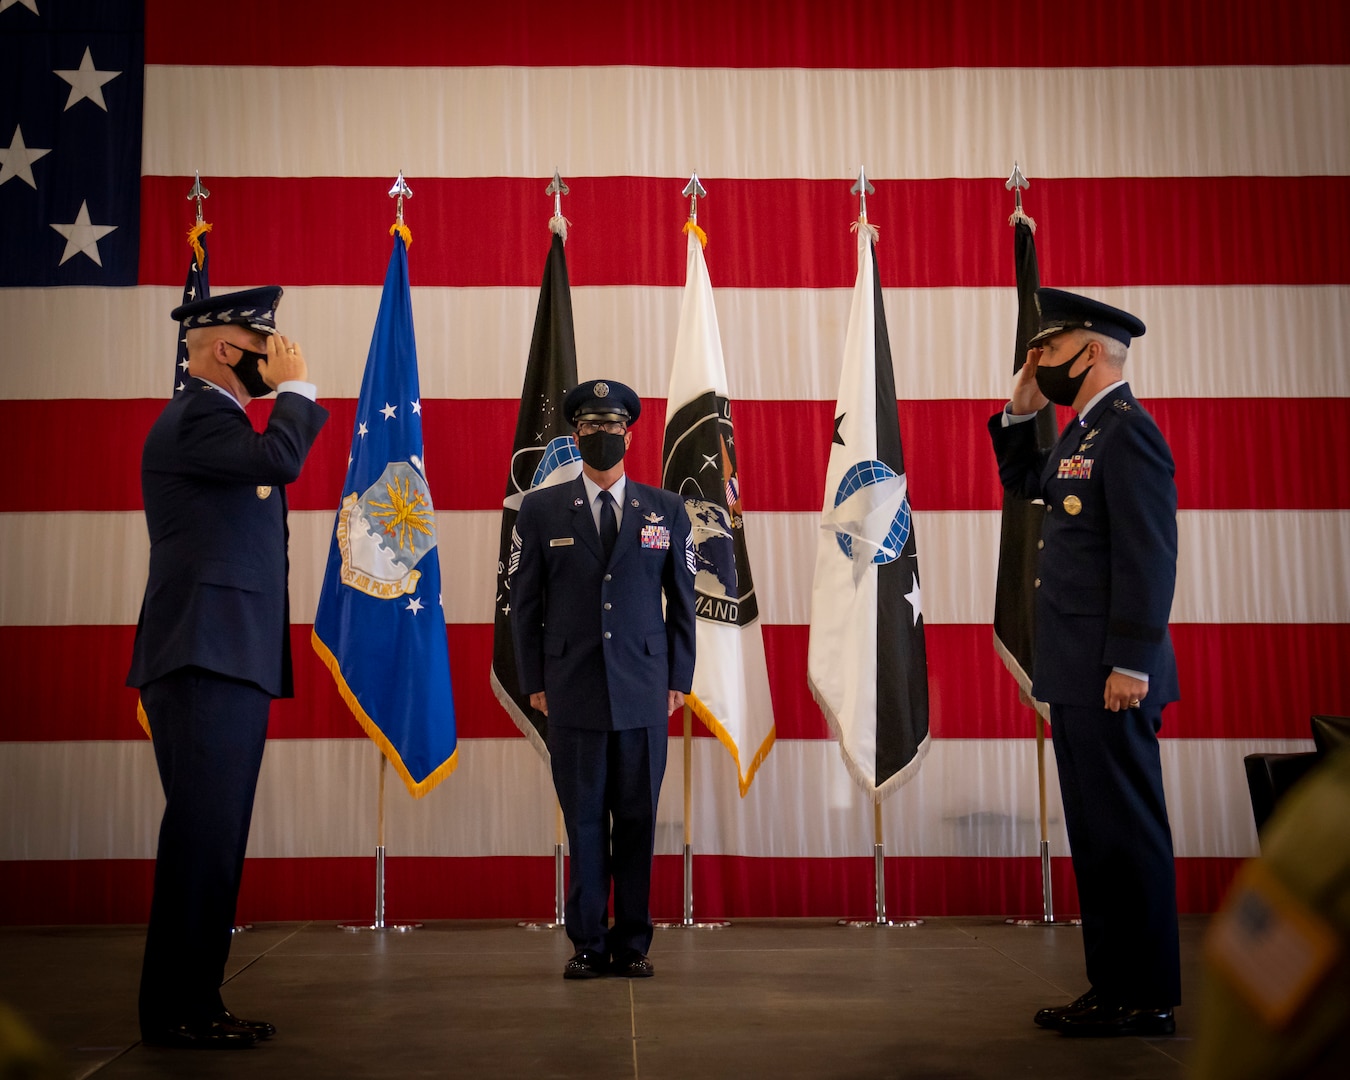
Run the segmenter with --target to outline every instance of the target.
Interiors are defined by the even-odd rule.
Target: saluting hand
[[[270,388],[275,391],[281,383],[288,381],[308,381],[307,363],[298,342],[291,340],[280,334],[267,336],[266,345],[266,358],[259,361],[258,368],[259,374]]]
[[[1036,370],[1043,352],[1042,348],[1033,348],[1028,350],[1026,361],[1016,376],[1011,401],[1011,412],[1015,415],[1023,415],[1039,412],[1049,401],[1040,390],[1035,379]]]

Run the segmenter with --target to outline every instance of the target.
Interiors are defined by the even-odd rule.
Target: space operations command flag
[[[689,706],[728,750],[736,763],[740,793],[743,798],[776,737],[762,631],[744,531],[737,455],[722,346],[700,229],[689,225],[686,280],[667,401],[662,486],[681,495],[690,516],[696,556],[697,660]]]
[[[524,495],[533,488],[569,482],[581,474],[580,455],[560,407],[565,393],[577,384],[575,333],[560,217],[556,226],[545,266],[521,396],[510,468],[506,484],[500,533],[491,681],[496,697],[531,743],[547,759],[547,717],[530,706],[528,696],[520,691],[510,621],[510,583],[514,568],[511,557],[514,526]]]
[[[422,796],[456,768],[456,729],[438,556],[436,518],[424,467],[421,407],[405,238],[395,237],[360,393],[347,470],[313,630],[313,644],[359,723],[396,769],[414,798]]]
[[[871,227],[858,223],[858,270],[846,339],[813,583],[808,662],[808,684],[839,743],[848,770],[876,802],[912,777],[929,745],[927,664],[917,556],[899,428],[893,369]]]

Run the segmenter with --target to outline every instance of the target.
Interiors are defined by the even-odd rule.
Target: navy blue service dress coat
[[[652,935],[649,901],[657,801],[664,771],[668,728],[668,692],[691,690],[695,658],[695,618],[690,523],[682,500],[672,493],[627,480],[618,538],[607,562],[581,479],[527,494],[517,519],[511,598],[511,619],[522,691],[547,694],[550,762],[568,833],[571,860],[565,924],[576,949],[616,957],[648,952]],[[606,927],[611,880],[614,893],[614,924]]]
[[[151,544],[149,576],[136,633],[128,684],[140,689],[166,799],[157,852],[154,889],[140,993],[142,1034],[152,1038],[177,1025],[207,1023],[225,1010],[219,992],[228,951],[271,698],[291,695],[285,485],[296,479],[328,411],[298,393],[278,394],[266,431],[256,432],[240,404],[205,380],[195,379],[165,407],[148,435],[142,458],[143,499]]]
[[[1172,454],[1155,422],[1123,383],[1107,392],[1085,415],[1070,422],[1050,452],[1037,452],[1033,422],[1003,426],[1001,412],[988,423],[1004,488],[1025,499],[1043,499],[1047,506],[1036,590],[1033,696],[1050,705],[1053,742],[1082,913],[1088,977],[1094,989],[1110,1001],[1134,1007],[1169,1007],[1181,1002],[1173,846],[1163,791],[1158,733],[1164,705],[1179,698],[1176,664],[1168,624],[1176,580],[1177,498]],[[1148,692],[1139,706],[1115,714],[1104,707],[1104,687],[1113,667],[1148,673]]]

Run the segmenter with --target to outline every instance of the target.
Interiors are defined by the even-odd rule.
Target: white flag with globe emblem
[[[808,684],[839,743],[851,776],[877,802],[912,777],[929,746],[927,665],[919,571],[899,426],[892,361],[874,249],[875,232],[863,221],[858,224],[858,270],[846,339],[826,481],[813,585],[808,660]]]
[[[680,495],[690,516],[695,557],[696,648],[697,659],[689,707],[728,750],[736,764],[740,794],[744,797],[776,737],[761,623],[745,538],[736,445],[722,346],[709,275],[703,255],[701,230],[691,226],[688,231],[686,281],[667,401],[662,486]]]

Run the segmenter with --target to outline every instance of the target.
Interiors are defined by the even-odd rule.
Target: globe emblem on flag
[[[735,553],[735,539],[730,514],[724,507],[709,501],[686,498],[685,505],[691,521],[691,532],[695,555],[696,590],[704,595],[735,600],[739,599]]]
[[[531,490],[543,486],[556,471],[565,466],[581,462],[580,453],[575,441],[569,436],[557,436],[548,443],[532,478],[530,485]],[[576,469],[556,478],[555,483],[574,477]]]
[[[876,532],[876,536],[863,536],[877,550],[870,561],[875,564],[886,564],[899,558],[911,532],[911,514],[904,477],[880,460],[869,460],[855,463],[845,472],[837,490],[834,503],[836,510],[851,499],[861,504],[861,511],[856,515],[870,527],[867,532]],[[853,560],[854,535],[840,527],[836,532],[836,540],[845,556]],[[899,500],[887,526],[885,516],[878,522],[876,511],[893,503],[898,494]]]
[[[340,579],[346,586],[378,599],[391,599],[415,592],[421,575],[416,566],[437,544],[435,513],[426,479],[408,461],[389,462],[380,477],[359,496],[354,491],[345,497],[337,519],[336,536],[341,557]]]

